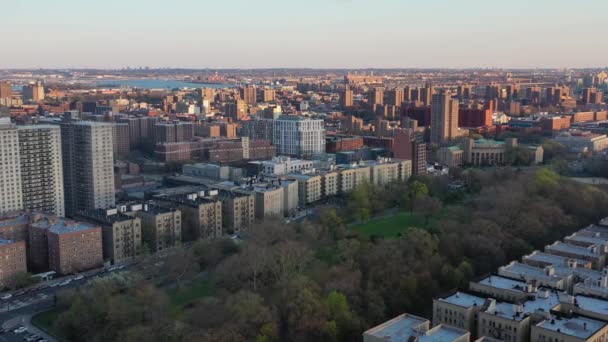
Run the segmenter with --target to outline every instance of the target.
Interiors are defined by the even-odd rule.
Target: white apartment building
[[[19,147],[18,132],[14,125],[12,125],[9,117],[0,117],[0,209],[0,213],[5,212],[19,210],[23,209],[23,197],[21,194],[21,170],[19,154]]]
[[[49,213],[59,216],[65,216],[64,197],[64,190],[60,127],[53,125],[18,126],[19,151],[21,174],[21,184],[24,208],[31,210]]]
[[[296,156],[300,157],[323,153],[325,152],[325,134],[324,121],[320,119],[311,119],[300,116],[293,116],[283,115],[274,121],[273,138],[273,143],[277,148],[277,154],[281,155]]]

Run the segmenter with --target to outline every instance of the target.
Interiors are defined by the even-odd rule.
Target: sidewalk
[[[3,329],[12,329],[18,326],[22,326],[26,327],[29,333],[36,334],[40,336],[49,341],[56,342],[54,341],[58,341],[53,337],[49,335],[45,332],[41,330],[36,327],[31,323],[31,319],[33,315],[22,315],[9,320],[3,323],[2,326]]]

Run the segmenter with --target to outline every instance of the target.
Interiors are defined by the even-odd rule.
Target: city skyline
[[[577,7],[564,0],[552,1],[542,0],[531,3],[521,0],[510,1],[508,6],[479,0],[467,0],[457,4],[444,0],[422,2],[353,0],[310,1],[304,6],[271,0],[256,2],[237,0],[226,2],[201,3],[190,0],[177,0],[169,8],[157,1],[108,1],[84,4],[73,0],[62,0],[51,2],[35,1],[13,4],[2,31],[10,51],[0,62],[0,68],[93,68],[110,69],[128,67],[219,68],[344,68],[348,69],[389,68],[563,68],[604,67],[608,45],[595,44],[602,29],[602,15],[608,8],[608,3],[597,0],[584,0]]]

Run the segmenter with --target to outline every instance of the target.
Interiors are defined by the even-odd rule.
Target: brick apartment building
[[[21,273],[27,272],[26,249],[25,241],[20,241],[0,239],[0,287],[6,287],[11,285],[15,276]]]

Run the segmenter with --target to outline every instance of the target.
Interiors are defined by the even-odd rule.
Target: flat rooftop
[[[482,306],[487,299],[470,294],[463,292],[458,292],[456,293],[444,298],[440,298],[437,300],[448,303],[467,308],[475,306]]]
[[[511,320],[520,321],[527,317],[529,314],[536,313],[549,313],[551,309],[560,304],[559,294],[553,290],[541,289],[535,299],[526,301],[521,304],[522,312],[518,313],[516,304],[504,302],[497,302],[495,308],[486,310],[486,313]]]
[[[366,331],[365,334],[385,339],[387,341],[407,341],[410,336],[418,336],[424,333],[425,328],[424,325],[429,321],[423,318],[407,314],[404,314],[390,320]]]
[[[578,338],[585,339],[589,338],[601,329],[606,326],[606,323],[588,318],[580,317],[573,317],[569,318],[563,317],[558,317],[549,320],[545,320],[537,324],[538,327]]]
[[[582,234],[575,233],[571,235],[566,237],[564,241],[572,241],[586,243],[592,245],[590,244],[602,245],[606,244],[608,241],[608,235],[607,237],[597,236],[589,236]]]
[[[44,229],[48,229],[48,231],[58,234],[70,233],[80,231],[91,229],[97,226],[88,223],[69,220],[61,218],[51,219],[44,218],[32,224],[32,227],[35,227]]]
[[[580,295],[573,296],[580,309],[602,315],[608,316],[608,301],[602,299],[591,297]]]
[[[480,284],[497,288],[501,289],[505,289],[524,292],[525,286],[527,285],[525,281],[516,280],[500,276],[491,275],[485,278],[478,282]]]
[[[545,269],[528,265],[518,262],[513,262],[508,265],[499,268],[499,274],[504,275],[502,272],[515,274],[523,278],[528,278],[540,280],[557,281],[565,277],[557,274],[552,275],[548,275],[545,270]]]
[[[569,260],[575,261],[577,265],[584,265],[590,262],[582,259],[570,258],[543,252],[539,251],[535,251],[532,253],[521,258],[524,260],[529,260],[552,265],[557,266],[568,265]]]
[[[559,241],[551,245],[545,246],[545,250],[549,252],[553,251],[566,253],[588,257],[599,257],[599,254],[594,252],[588,248],[565,243]]]
[[[442,324],[435,327],[430,330],[424,335],[419,337],[419,341],[432,342],[430,341],[442,342],[453,341],[469,333],[468,332],[457,328]]]

